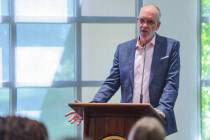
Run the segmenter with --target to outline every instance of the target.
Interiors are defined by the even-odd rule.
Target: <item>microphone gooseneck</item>
[[[146,45],[143,46],[144,50],[144,53],[143,66],[142,74],[141,85],[140,100],[140,103],[144,102],[143,101],[143,88],[144,74],[145,65],[146,57]]]

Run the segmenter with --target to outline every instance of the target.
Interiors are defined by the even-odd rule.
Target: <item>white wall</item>
[[[198,102],[197,83],[196,79],[198,74],[197,68],[198,58],[197,53],[198,43],[197,18],[198,4],[197,0],[173,0],[175,1],[167,0],[144,0],[144,4],[152,3],[157,5],[161,8],[162,15],[161,19],[162,23],[161,27],[159,31],[159,34],[171,37],[176,39],[180,41],[181,45],[180,53],[181,55],[181,65],[180,86],[179,95],[176,103],[175,110],[178,128],[178,132],[168,137],[167,136],[167,140],[199,140],[198,136],[199,132],[198,107],[199,109]]]

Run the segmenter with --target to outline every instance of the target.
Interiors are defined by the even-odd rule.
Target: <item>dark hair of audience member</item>
[[[4,125],[5,127],[5,118],[0,116],[0,140],[4,140],[3,139],[5,132]]]
[[[46,127],[42,123],[25,117],[13,116],[7,116],[6,118],[2,119],[0,119],[4,121],[0,122],[0,139],[3,140],[48,140],[48,135]]]

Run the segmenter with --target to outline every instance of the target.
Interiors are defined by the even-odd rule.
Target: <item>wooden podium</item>
[[[122,103],[118,104],[106,103],[73,103],[68,105],[84,117],[84,133],[83,137],[86,138],[90,138],[90,140],[126,140],[126,139],[131,128],[134,123],[139,119],[144,116],[150,116],[155,117],[161,121],[160,117],[156,112],[151,105],[147,104],[140,104]]]

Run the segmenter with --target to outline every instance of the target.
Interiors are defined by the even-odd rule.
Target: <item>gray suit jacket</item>
[[[175,119],[174,110],[173,110],[178,93],[179,84],[180,62],[179,51],[180,43],[177,41],[169,38],[163,37],[157,34],[156,33],[156,38],[154,50],[150,76],[149,83],[149,92],[150,102],[152,106],[156,108],[165,113],[165,127],[167,135],[171,134],[177,131],[176,123]],[[119,88],[121,85],[121,103],[131,103],[133,96],[134,72],[134,63],[137,38],[118,45],[117,49],[114,56],[113,65],[111,69],[110,74],[102,85],[98,92],[96,94],[92,101],[95,102],[107,102],[114,94]]]

